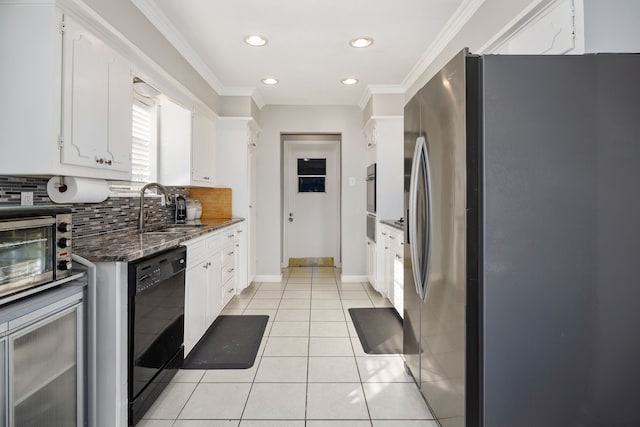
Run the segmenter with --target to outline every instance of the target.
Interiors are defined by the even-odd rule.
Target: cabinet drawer
[[[223,245],[225,246],[231,242],[234,242],[237,234],[235,229],[231,228],[227,228],[222,231],[223,239]]]
[[[223,251],[222,262],[223,267],[226,267],[233,268],[235,263],[235,245],[231,244],[233,245],[228,245],[224,247]]]
[[[206,247],[209,252],[209,253],[218,251],[222,249],[223,245],[223,236],[219,233],[215,233],[215,234],[211,236],[206,238]]]
[[[223,286],[221,290],[221,295],[222,305],[223,307],[232,299],[235,294],[235,281],[231,280]]]
[[[189,240],[183,243],[187,248],[187,260],[188,266],[191,266],[205,258],[207,256],[208,252],[205,238],[200,238]]]
[[[235,269],[233,264],[229,265],[223,265],[222,272],[222,282],[226,287],[227,282],[232,279],[233,279],[235,273]]]

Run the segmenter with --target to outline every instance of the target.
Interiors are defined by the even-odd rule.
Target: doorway
[[[282,205],[282,249],[281,267],[294,266],[328,265],[337,267],[341,267],[340,238],[340,202],[341,198],[340,135],[298,135],[282,135]]]

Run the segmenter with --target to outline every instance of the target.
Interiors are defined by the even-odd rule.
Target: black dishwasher
[[[131,427],[138,422],[171,380],[183,363],[184,353],[183,340],[184,328],[185,275],[186,261],[186,247],[178,247],[128,264],[128,422]]]

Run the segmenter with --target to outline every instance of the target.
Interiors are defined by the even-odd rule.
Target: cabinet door
[[[216,141],[215,137],[216,133],[215,124],[213,120],[196,110],[193,115],[192,128],[192,181],[200,183],[205,183],[214,186],[215,176],[216,152]]]
[[[64,98],[62,163],[118,171],[130,171],[132,87],[129,63],[98,38],[67,16],[65,18],[63,71],[64,77]]]
[[[185,294],[185,330],[184,334],[185,356],[189,353],[205,332],[206,328],[207,294],[206,284],[207,282],[207,265],[208,259],[189,268],[186,273]]]
[[[376,256],[376,244],[370,241],[367,241],[367,275],[369,283],[376,289],[376,265],[377,261]]]

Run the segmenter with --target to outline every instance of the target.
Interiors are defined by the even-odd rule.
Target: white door
[[[284,217],[284,266],[288,265],[289,258],[316,258],[333,257],[335,266],[340,267],[340,220],[339,203],[340,199],[339,164],[339,141],[304,141],[286,140],[284,149],[285,157],[283,211]]]

